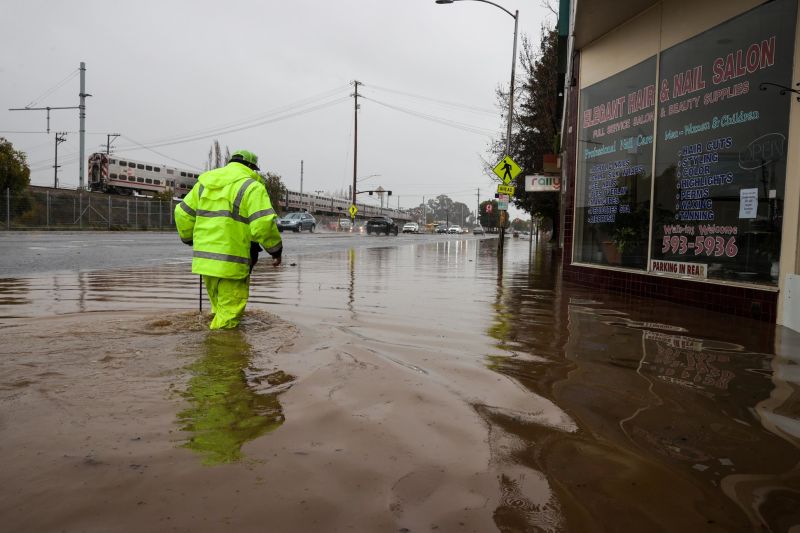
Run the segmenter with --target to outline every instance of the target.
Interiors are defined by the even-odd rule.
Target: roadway
[[[66,271],[80,271],[187,262],[191,259],[191,248],[182,244],[174,232],[119,232],[97,231],[71,232],[12,231],[0,233],[0,277],[6,277]],[[369,236],[361,234],[331,232],[303,233],[284,232],[284,261],[291,260],[292,256],[357,248],[396,246],[447,240],[492,238],[471,235],[411,234],[400,234],[396,236]]]

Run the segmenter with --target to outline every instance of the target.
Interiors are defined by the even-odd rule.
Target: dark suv
[[[397,225],[391,218],[384,216],[380,216],[378,217],[373,217],[368,220],[366,224],[366,231],[368,235],[373,233],[377,234],[384,233],[388,235],[391,233],[397,236],[399,231]]]

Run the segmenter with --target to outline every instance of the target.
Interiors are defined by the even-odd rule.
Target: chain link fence
[[[31,189],[14,194],[8,189],[2,192],[2,199],[0,207],[0,225],[7,230],[34,229],[70,229],[145,230],[149,229],[160,230],[175,229],[173,213],[178,201],[162,201],[144,198],[67,190]]]

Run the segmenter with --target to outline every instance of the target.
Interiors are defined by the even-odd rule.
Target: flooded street
[[[800,335],[772,325],[653,300],[638,299],[562,284],[555,255],[544,245],[530,253],[527,241],[509,238],[502,264],[498,264],[495,239],[453,236],[388,239],[354,238],[288,244],[283,266],[274,270],[264,258],[254,272],[247,316],[239,331],[208,332],[208,316],[198,316],[198,277],[191,275],[189,249],[159,244],[150,261],[142,251],[127,267],[111,262],[102,269],[34,269],[0,277],[0,454],[0,510],[6,531],[444,531],[505,532],[800,531]]]

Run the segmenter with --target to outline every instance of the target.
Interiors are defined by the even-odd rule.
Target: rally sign
[[[530,175],[525,177],[525,192],[549,192],[560,191],[561,187],[561,178],[558,176]]]

